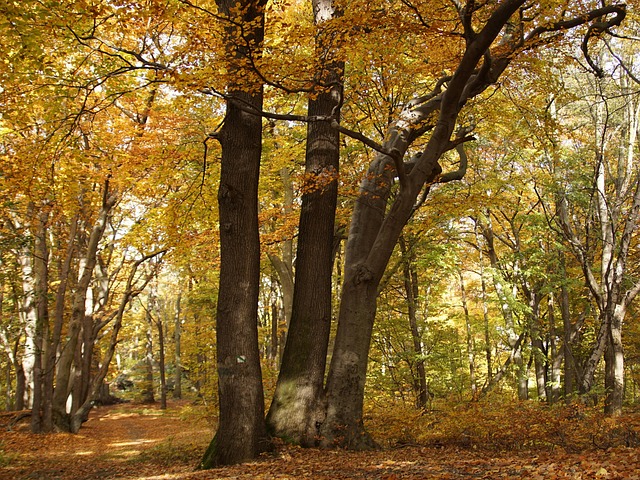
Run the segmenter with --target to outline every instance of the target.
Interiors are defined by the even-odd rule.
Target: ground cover
[[[533,425],[528,417],[537,407],[519,406],[519,412],[504,410],[499,420],[490,414],[481,417],[475,406],[458,411],[404,419],[407,424],[404,431],[395,434],[397,417],[388,417],[389,438],[384,438],[383,449],[371,452],[308,449],[277,443],[275,449],[255,462],[195,473],[194,468],[211,438],[214,427],[202,408],[192,406],[186,402],[176,402],[163,412],[156,407],[131,404],[95,408],[78,435],[58,434],[36,435],[29,433],[26,418],[7,431],[7,424],[15,415],[1,415],[0,420],[0,479],[31,480],[69,480],[118,479],[141,480],[288,479],[306,478],[325,479],[374,479],[387,480],[410,479],[640,479],[640,451],[636,440],[638,415],[630,415],[619,421],[601,421],[582,413],[580,418],[567,418],[563,409],[553,413],[556,420]],[[540,438],[538,442],[518,441],[519,429],[521,423]],[[371,426],[378,433],[384,421],[378,415]],[[476,418],[475,429],[463,428],[463,424],[472,417]],[[419,427],[424,429],[430,424],[431,435],[416,436]],[[588,436],[581,445],[573,438]],[[458,418],[457,431],[453,426],[452,416]],[[555,425],[564,431],[555,431],[548,425]],[[505,425],[503,433],[498,424]],[[507,431],[516,433],[507,437]]]

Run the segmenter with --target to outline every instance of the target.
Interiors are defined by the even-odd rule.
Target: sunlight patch
[[[123,442],[117,442],[109,444],[112,447],[122,447],[133,446],[143,444],[151,443],[155,443],[159,440],[133,440],[135,441]]]

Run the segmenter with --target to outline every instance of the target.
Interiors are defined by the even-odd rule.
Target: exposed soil
[[[580,480],[605,479],[640,479],[640,448],[616,448],[579,453],[568,453],[558,450],[539,452],[512,452],[498,453],[481,450],[414,446],[370,452],[354,452],[307,449],[281,445],[255,462],[194,473],[194,468],[209,442],[214,431],[201,410],[184,403],[173,403],[166,412],[154,407],[131,404],[96,408],[78,435],[58,434],[34,435],[28,432],[28,419],[24,420],[9,431],[0,422],[0,479],[83,480],[98,479],[165,480],[262,479],[374,479],[387,480],[410,479],[566,479]]]

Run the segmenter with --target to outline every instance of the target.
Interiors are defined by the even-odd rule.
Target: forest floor
[[[78,435],[56,434],[35,435],[28,432],[28,419],[23,420],[8,431],[7,424],[9,417],[0,416],[0,479],[24,480],[58,480],[129,479],[134,480],[293,479],[302,478],[325,479],[378,479],[383,480],[418,479],[640,479],[640,448],[619,446],[571,452],[563,448],[536,448],[513,450],[486,449],[481,446],[441,445],[394,447],[372,452],[354,452],[307,449],[281,445],[255,462],[207,471],[194,472],[194,468],[211,439],[213,428],[202,411],[184,402],[175,402],[165,412],[154,406],[127,404],[95,408]]]

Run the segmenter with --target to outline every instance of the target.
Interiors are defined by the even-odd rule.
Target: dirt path
[[[167,411],[132,404],[95,409],[79,434],[32,435],[28,431],[26,420],[9,433],[0,424],[0,480],[98,480],[117,479],[140,480],[216,480],[223,479],[292,480],[300,478],[322,480],[360,479],[364,480],[481,479],[537,479],[603,480],[608,479],[640,480],[640,448],[612,448],[579,453],[567,453],[558,449],[551,450],[498,452],[479,449],[415,447],[366,452],[329,451],[281,445],[255,462],[198,472],[193,471],[210,440],[213,431],[203,411],[183,403],[171,405]]]
[[[60,434],[33,435],[28,432],[28,418],[22,422],[11,431],[0,430],[0,451],[5,459],[0,465],[0,479],[59,480],[68,480],[123,478],[142,478],[162,474],[191,472],[211,438],[212,430],[199,412],[190,411],[186,403],[174,403],[164,412],[155,407],[130,404],[94,408],[78,435]]]

